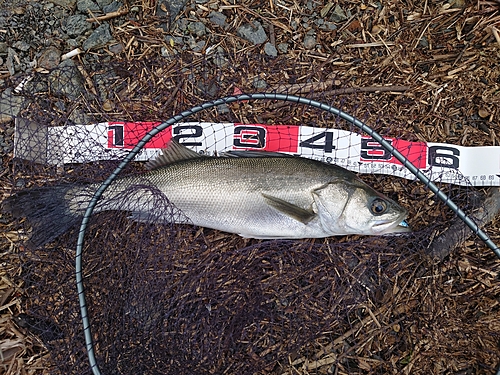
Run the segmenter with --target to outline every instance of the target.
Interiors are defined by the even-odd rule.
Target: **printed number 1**
[[[314,149],[323,149],[325,153],[331,153],[336,148],[333,144],[333,132],[325,132],[315,135],[307,139],[300,142],[299,146],[302,147]],[[318,144],[315,142],[322,140],[323,138],[325,139],[324,144]]]

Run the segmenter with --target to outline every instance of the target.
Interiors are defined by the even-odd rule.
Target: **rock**
[[[7,50],[8,53],[6,61],[6,66],[8,70],[10,75],[13,76],[15,73],[15,69],[14,64],[15,56],[17,56],[17,54],[13,48],[8,47]]]
[[[46,69],[52,69],[56,67],[60,63],[61,57],[61,53],[57,48],[53,47],[49,47],[43,51],[42,54],[38,60],[38,66],[39,66]]]
[[[247,40],[255,45],[264,43],[267,39],[267,36],[261,24],[257,21],[253,21],[252,23],[249,23],[242,26],[237,30],[237,34],[241,37]]]
[[[329,11],[330,11],[334,4],[332,2],[328,2],[320,11],[320,15],[321,17],[325,17]]]
[[[41,80],[33,79],[26,83],[23,89],[23,91],[28,93],[31,94],[43,93],[47,93],[48,89],[48,85],[46,81],[45,80]]]
[[[334,9],[331,16],[331,20],[335,22],[341,22],[347,20],[348,18],[345,13],[343,9],[337,4]]]
[[[288,52],[289,44],[287,43],[281,43],[279,44],[278,45],[278,49],[281,53],[285,53],[284,54]]]
[[[24,52],[28,51],[30,48],[30,44],[27,43],[23,41],[16,41],[12,46],[17,49]]]
[[[101,6],[104,13],[109,13],[114,12],[121,8],[123,5],[123,3],[119,1],[112,1],[109,5]],[[100,5],[100,3],[98,0],[98,4]]]
[[[76,4],[76,0],[49,0],[53,3],[62,7],[70,9],[74,9]]]
[[[227,25],[226,22],[226,18],[227,18],[224,14],[220,12],[213,11],[209,14],[209,18],[211,22],[215,24],[223,27]]]
[[[87,17],[78,13],[77,15],[73,15],[66,18],[66,33],[70,36],[78,36],[83,34],[92,27],[90,23],[86,21]]]
[[[190,37],[187,41],[188,46],[195,52],[199,52],[200,51],[204,48],[206,43],[202,40],[197,42],[196,41],[191,35]]]
[[[18,115],[26,100],[23,96],[13,95],[11,88],[7,88],[0,97],[0,124],[6,123],[11,120]]]
[[[203,36],[206,34],[206,30],[205,25],[201,22],[192,22],[190,23],[189,23],[187,28],[190,33],[194,34],[199,37]]]
[[[157,6],[156,15],[161,17],[169,15],[171,24],[180,12],[184,7],[188,0],[159,0]]]
[[[422,36],[418,43],[420,47],[424,48],[428,48],[429,47],[429,43],[426,37],[427,36]]]
[[[96,0],[98,6],[102,9],[107,6],[108,6],[116,1],[113,0]]]
[[[228,105],[224,103],[216,107],[218,114],[226,114],[230,113],[230,109]]]
[[[220,52],[218,51],[214,54],[213,59],[213,61],[216,66],[220,68],[224,68],[227,67],[228,63],[228,59],[224,56],[224,52]]]
[[[7,51],[8,46],[7,43],[3,42],[0,42],[0,53],[6,53]]]
[[[267,82],[263,79],[259,77],[255,77],[252,84],[254,88],[259,89],[265,89],[267,86]]]
[[[108,47],[109,51],[115,54],[118,54],[124,51],[124,47],[123,44],[119,43],[112,45]]]
[[[316,45],[316,38],[312,35],[306,35],[303,42],[305,48],[307,49],[311,49],[315,47]]]
[[[95,48],[99,48],[103,47],[113,39],[110,31],[110,27],[108,23],[103,23],[84,41],[82,46],[85,51]]]
[[[68,120],[75,124],[91,124],[95,122],[95,118],[92,116],[86,113],[80,108],[77,108],[72,111],[68,117]]]
[[[84,80],[73,60],[68,59],[60,63],[57,68],[50,73],[48,77],[48,83],[53,94],[60,97],[65,97],[73,101],[77,100],[81,95],[85,93]]]
[[[84,13],[88,13],[89,9],[92,12],[99,12],[100,10],[99,6],[93,1],[91,0],[77,0],[77,7],[80,12]]]
[[[278,52],[275,46],[272,44],[268,42],[264,45],[264,52],[268,55],[274,57],[276,57],[278,53]]]

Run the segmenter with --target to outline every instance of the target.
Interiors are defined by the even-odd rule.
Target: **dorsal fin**
[[[171,139],[170,141],[164,149],[162,149],[162,154],[156,158],[148,161],[145,166],[148,170],[152,170],[160,168],[182,160],[186,160],[198,158],[202,157],[201,155],[194,151],[187,148],[179,143],[175,139]]]
[[[248,158],[252,158],[273,157],[277,157],[292,158],[295,156],[293,155],[277,152],[260,151],[248,150],[229,150],[231,151],[226,151],[219,154],[220,157],[227,157]]]

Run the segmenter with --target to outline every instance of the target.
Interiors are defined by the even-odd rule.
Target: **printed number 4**
[[[315,135],[311,137],[300,142],[299,146],[302,147],[314,149],[322,149],[326,153],[331,153],[336,148],[333,144],[333,133],[325,131],[325,132]],[[322,140],[324,138],[324,142],[315,143]]]

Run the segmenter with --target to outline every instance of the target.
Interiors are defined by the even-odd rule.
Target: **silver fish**
[[[260,152],[228,152],[225,157],[205,157],[172,140],[159,158],[146,163],[150,171],[137,176],[118,178],[105,192],[94,211],[119,210],[129,211],[133,220],[152,222],[176,222],[171,213],[157,209],[151,199],[151,194],[137,194],[130,200],[116,198],[129,189],[147,180],[148,184],[160,192],[195,225],[238,234],[243,237],[266,239],[288,239],[319,238],[347,234],[380,235],[410,231],[404,221],[407,211],[392,200],[371,188],[354,174],[338,166],[309,159],[281,154]],[[91,197],[100,184],[91,184],[86,186],[65,185],[27,190],[18,193],[4,200],[3,209],[17,217],[27,217],[33,228],[30,242],[34,246],[39,246],[52,240],[80,220]]]

